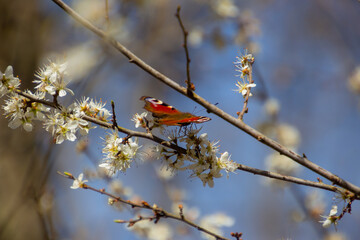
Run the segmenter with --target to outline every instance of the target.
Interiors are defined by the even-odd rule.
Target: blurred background
[[[182,20],[189,33],[189,46],[191,61],[191,75],[198,94],[234,116],[242,109],[243,97],[234,90],[237,79],[233,61],[247,49],[255,56],[254,79],[256,85],[249,103],[249,113],[245,115],[245,122],[301,154],[305,153],[311,161],[355,184],[360,185],[359,163],[360,150],[358,142],[360,131],[359,95],[360,91],[360,27],[360,2],[353,0],[322,0],[308,1],[257,0],[249,1],[214,0],[179,1],[159,0],[154,1],[78,0],[66,2],[83,16],[110,34],[149,64],[183,85],[186,78],[184,51],[182,47],[183,36],[175,15],[177,6],[181,5]],[[232,226],[222,228],[224,236],[230,238],[230,232],[244,232],[243,239],[356,239],[359,235],[360,210],[357,202],[353,203],[352,215],[346,214],[336,228],[322,229],[319,215],[328,215],[332,205],[337,204],[340,210],[346,205],[334,193],[281,183],[243,172],[216,179],[214,188],[204,187],[200,179],[190,178],[187,172],[166,174],[162,161],[152,159],[148,149],[152,143],[141,139],[143,154],[126,173],[119,173],[112,179],[106,179],[97,167],[102,158],[102,145],[106,130],[97,128],[77,144],[71,142],[55,145],[50,135],[38,124],[33,132],[29,133],[20,128],[12,130],[7,127],[8,119],[0,117],[0,239],[200,239],[200,233],[180,223],[163,219],[157,224],[137,224],[129,231],[125,225],[117,224],[112,220],[134,218],[134,210],[123,206],[109,205],[106,197],[90,191],[70,189],[72,182],[58,175],[56,171],[67,171],[77,175],[83,171],[91,186],[103,188],[129,199],[142,199],[170,211],[180,203],[184,205],[185,214],[199,223],[207,216],[216,216],[219,222],[235,220]],[[266,169],[315,181],[318,176],[288,160],[282,159],[270,149],[213,115],[209,114],[201,107],[148,75],[76,22],[50,0],[0,1],[0,69],[3,73],[9,64],[21,80],[23,89],[32,89],[35,71],[51,60],[68,61],[73,82],[70,86],[76,96],[67,96],[61,103],[68,105],[85,95],[109,103],[115,101],[118,124],[126,128],[135,129],[132,119],[133,114],[143,112],[143,103],[138,99],[144,95],[153,96],[181,110],[211,117],[212,121],[202,125],[202,132],[206,132],[212,141],[219,141],[220,153],[228,151],[235,162],[262,169]]]

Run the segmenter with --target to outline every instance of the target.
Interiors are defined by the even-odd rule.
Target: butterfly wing
[[[152,112],[154,117],[161,117],[167,115],[176,115],[182,113],[173,107],[159,100],[152,97],[150,97],[144,96],[139,99],[145,101],[145,104],[144,109],[149,110],[147,111]]]
[[[158,124],[172,126],[183,126],[187,125],[191,123],[202,123],[211,120],[210,118],[202,116],[196,116],[190,113],[182,112],[171,106],[159,100],[152,97],[144,96],[139,99],[145,101],[144,109],[145,109],[152,113],[156,120]]]
[[[202,123],[211,120],[210,118],[202,116],[196,116],[190,113],[184,112],[186,113],[182,113],[175,115],[167,115],[166,117],[158,119],[157,121],[159,124],[171,126],[185,126],[192,123]]]

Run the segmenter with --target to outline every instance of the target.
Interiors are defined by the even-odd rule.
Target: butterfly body
[[[152,97],[144,96],[139,99],[145,101],[144,109],[148,110],[156,118],[156,122],[161,125],[176,126],[184,126],[193,123],[202,123],[211,120],[210,118],[202,116],[197,116],[187,112],[182,112],[171,106],[159,100]]]

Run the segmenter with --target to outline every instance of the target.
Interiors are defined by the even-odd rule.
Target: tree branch
[[[346,191],[342,189],[335,186],[329,185],[323,183],[310,181],[290,176],[287,176],[272,172],[254,168],[245,165],[239,164],[237,170],[240,170],[252,173],[256,175],[262,175],[262,176],[281,180],[294,183],[301,185],[310,186],[323,189],[330,191],[339,193],[345,195]],[[177,145],[164,140],[161,138],[156,136],[149,132],[145,133],[132,130],[118,126],[119,125],[114,126],[114,123],[110,123],[88,116],[82,116],[82,119],[93,123],[108,129],[112,129],[116,128],[117,130],[130,136],[139,137],[151,140],[166,147],[170,148],[182,154],[187,154],[186,149],[183,148]],[[23,92],[17,89],[16,93],[29,99],[34,102],[38,102],[51,107],[59,109],[63,108],[61,105],[48,101],[36,98],[29,94]],[[356,199],[360,199],[357,196]],[[112,121],[114,122],[114,118]]]
[[[337,176],[329,171],[324,169],[318,165],[308,160],[305,156],[301,156],[277,142],[259,132],[238,119],[225,112],[201,97],[194,92],[190,97],[187,93],[187,89],[181,86],[171,79],[150,66],[110,36],[107,36],[104,32],[93,25],[87,20],[83,18],[61,0],[51,0],[54,2],[78,22],[93,32],[128,58],[130,62],[135,64],[145,71],[162,82],[180,93],[190,98],[194,101],[206,108],[210,112],[212,112],[232,125],[240,129],[264,144],[284,155],[292,159],[298,163],[327,179],[333,183],[342,187],[354,193],[358,196],[360,196],[360,187],[357,186]]]
[[[97,189],[83,183],[80,188],[87,189],[88,189],[106,196],[113,198],[114,200],[130,206],[133,208],[138,208],[152,210],[157,217],[160,218],[169,218],[177,220],[197,229],[202,232],[206,233],[214,237],[219,240],[230,240],[228,239],[208,230],[208,229],[204,228],[185,218],[184,215],[179,215],[179,216],[168,212],[160,208],[155,205],[151,206],[146,202],[142,200],[141,204],[133,202],[129,200],[125,200],[120,197],[107,192],[103,189]],[[75,180],[75,177],[68,173],[64,174],[60,172],[58,172],[58,174],[69,179],[74,180]]]

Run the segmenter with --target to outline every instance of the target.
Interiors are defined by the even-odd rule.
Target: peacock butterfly
[[[144,109],[145,109],[152,113],[153,116],[158,124],[172,126],[184,126],[188,125],[192,123],[202,123],[211,120],[210,118],[202,116],[196,116],[190,113],[186,112],[182,112],[171,106],[159,100],[152,97],[144,96],[139,99],[145,101]]]

